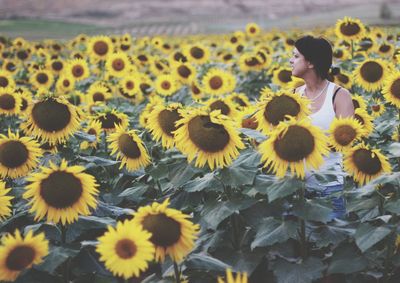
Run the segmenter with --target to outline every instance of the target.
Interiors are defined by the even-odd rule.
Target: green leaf
[[[85,167],[86,169],[95,168],[103,166],[112,166],[117,164],[121,162],[120,161],[116,161],[99,157],[95,156],[78,156],[78,159],[82,160],[86,162]]]
[[[35,233],[44,232],[46,236],[47,239],[50,239],[56,241],[60,241],[61,237],[61,232],[59,228],[54,224],[48,223],[37,223],[39,224],[29,225],[24,227],[24,234],[25,234],[30,230]]]
[[[400,144],[399,142],[396,142],[392,143],[389,147],[389,153],[394,157],[400,157]]]
[[[332,219],[331,213],[332,209],[326,206],[324,202],[321,200],[312,199],[314,200],[308,200],[304,203],[299,202],[294,206],[293,210],[296,216],[300,217],[305,220],[317,221],[325,223]]]
[[[74,133],[74,136],[79,139],[82,140],[90,142],[94,142],[96,141],[96,137],[97,136],[93,135],[80,131],[78,131]]]
[[[134,201],[139,199],[148,189],[149,188],[148,185],[139,183],[136,183],[134,187],[127,188],[118,195],[120,197],[126,197],[129,199]]]
[[[355,273],[364,270],[368,265],[368,261],[360,255],[358,250],[355,246],[350,244],[346,244],[335,249],[327,271],[328,274],[336,274],[334,273],[348,274]]]
[[[247,272],[247,274],[252,274],[259,264],[262,259],[265,255],[265,251],[258,249],[253,251],[244,249],[244,250],[237,251],[230,249],[220,249],[215,252],[215,256],[222,260],[224,262],[232,266],[232,269],[238,271],[243,272]]]
[[[316,246],[320,248],[326,247],[330,245],[332,245],[337,246],[340,242],[344,241],[348,237],[354,235],[356,229],[342,227],[323,225],[325,226],[319,227],[314,227],[310,238],[312,242],[315,242]]]
[[[292,221],[293,220],[283,221],[277,220],[272,217],[268,217],[268,218],[264,220],[257,231],[255,238],[251,245],[252,249],[259,247],[270,246],[276,243],[281,243],[286,241],[290,238],[296,239],[298,226],[298,222]]]
[[[145,170],[156,180],[158,180],[168,176],[168,166],[165,164],[158,164],[152,167],[150,166]]]
[[[271,202],[277,199],[283,198],[294,193],[303,186],[303,181],[300,180],[296,178],[292,178],[286,177],[282,179],[275,179],[275,182],[269,186],[266,187],[269,202]]]
[[[205,254],[192,254],[190,255],[189,255],[185,262],[185,265],[190,269],[200,270],[211,271],[216,271],[225,272],[226,269],[232,267],[217,259],[212,257]]]
[[[353,200],[348,201],[347,206],[347,212],[355,212],[361,210],[366,210],[374,208],[379,205],[380,199],[379,201],[379,196],[375,195],[374,196],[367,198],[361,198]]]
[[[400,199],[396,199],[398,200],[387,202],[384,207],[385,209],[386,210],[392,213],[398,214],[399,216],[400,212]]]
[[[354,236],[356,241],[357,246],[358,246],[363,253],[365,251],[383,239],[388,235],[389,235],[391,231],[390,229],[383,226],[378,227],[374,226],[371,225],[367,223],[362,223],[358,228]]]
[[[214,175],[213,171],[212,173],[208,173],[202,177],[199,177],[184,184],[183,189],[187,192],[198,192],[208,188],[212,191],[221,191],[223,190],[221,182],[217,180],[214,176]]]
[[[191,179],[196,173],[200,172],[202,171],[197,168],[195,168],[188,164],[186,160],[183,161],[183,162],[176,164],[169,165],[168,168],[169,173],[168,176],[170,181],[174,186],[179,187],[181,186]]]
[[[56,269],[58,266],[65,262],[68,258],[76,256],[79,252],[79,250],[74,250],[69,248],[59,247],[51,247],[49,254],[45,257],[44,261],[37,267],[37,269],[48,272],[52,274]]]
[[[240,128],[240,132],[246,136],[255,140],[259,143],[260,143],[266,140],[267,139],[266,136],[259,131],[252,129],[244,128]]]
[[[71,224],[67,227],[66,238],[67,242],[71,242],[77,238],[84,232],[88,230],[97,229],[107,229],[108,225],[110,225],[114,226],[116,222],[114,219],[107,217],[85,216],[79,216],[78,221]]]
[[[325,267],[320,259],[311,257],[300,263],[290,263],[283,259],[279,259],[272,264],[272,269],[277,278],[279,283],[310,283],[317,279],[322,277],[322,273]]]

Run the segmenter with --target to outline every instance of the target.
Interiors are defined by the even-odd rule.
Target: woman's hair
[[[299,39],[295,42],[295,46],[300,53],[304,56],[306,60],[313,64],[316,72],[318,76],[324,79],[328,77],[329,70],[332,64],[332,48],[330,43],[325,39],[321,37],[317,38],[309,35],[303,37]]]

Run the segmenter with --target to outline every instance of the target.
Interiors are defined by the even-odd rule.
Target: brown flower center
[[[171,87],[171,83],[168,81],[163,81],[161,84],[161,88],[165,90],[169,90]]]
[[[91,135],[95,135],[96,137],[97,133],[96,130],[92,128],[90,128],[87,133]]]
[[[65,129],[69,124],[71,120],[71,113],[67,105],[63,104],[51,99],[46,100],[38,102],[33,106],[32,111],[32,117],[36,125],[42,130],[49,132],[56,132]]]
[[[3,76],[0,76],[0,87],[4,87],[4,88],[8,86],[9,82],[8,78]]]
[[[286,83],[290,82],[292,80],[291,76],[292,74],[290,70],[280,70],[278,74],[278,78],[281,82]]]
[[[338,74],[337,77],[340,82],[346,84],[349,82],[349,77],[346,75],[342,74]]]
[[[360,69],[360,73],[363,79],[364,80],[370,83],[374,83],[378,81],[382,78],[383,74],[383,69],[381,65],[379,63],[371,61],[367,61],[369,62],[364,63]]]
[[[72,71],[72,75],[77,78],[79,78],[83,76],[84,74],[84,68],[80,65],[75,65],[74,67],[73,65]]]
[[[391,49],[392,48],[388,45],[384,44],[379,47],[379,51],[383,53],[389,52]]]
[[[19,58],[17,59],[24,60],[28,58],[28,54],[25,50],[21,50],[17,52],[17,56]]]
[[[229,134],[223,125],[218,124],[211,122],[210,117],[205,115],[201,116],[197,116],[190,120],[188,126],[189,136],[191,141],[198,147],[202,150],[208,152],[214,153],[223,150],[227,146],[230,140]]]
[[[171,133],[176,130],[175,122],[182,118],[179,114],[177,110],[170,110],[164,109],[159,113],[158,118],[158,122],[160,126],[164,133],[171,137],[175,136]]]
[[[358,34],[361,30],[360,26],[356,23],[355,22],[352,22],[348,23],[342,23],[340,27],[340,31],[343,35],[348,36],[353,36]]]
[[[137,252],[137,248],[135,244],[132,240],[128,239],[122,239],[118,241],[115,247],[115,251],[120,258],[124,259],[128,259],[134,257]]]
[[[136,84],[132,81],[127,81],[125,85],[126,89],[130,90],[134,89],[135,85]]]
[[[27,245],[20,245],[11,250],[6,259],[6,265],[9,270],[16,271],[20,271],[24,269],[32,264],[35,257],[35,250],[31,247]]]
[[[0,145],[0,162],[4,167],[11,168],[11,169],[16,168],[26,163],[29,157],[29,152],[26,147],[22,142],[14,140],[10,140]]]
[[[249,29],[250,33],[255,33],[256,32],[256,28],[252,27]]]
[[[63,63],[59,61],[54,61],[56,62],[52,62],[52,68],[53,70],[58,71],[62,70],[63,66]]]
[[[78,200],[80,199],[83,192],[83,187],[81,181],[73,174],[68,172],[62,171],[54,171],[45,179],[41,181],[40,186],[40,194],[43,199],[48,205],[57,209],[62,209],[70,207],[77,203]]]
[[[93,46],[93,50],[97,55],[102,56],[106,55],[109,49],[108,44],[106,42],[102,41],[96,41]]]
[[[114,60],[113,60],[112,64],[112,68],[117,71],[122,71],[125,67],[125,62],[121,59],[116,59]]]
[[[390,91],[391,95],[395,97],[396,99],[400,99],[400,78],[399,78],[395,80],[390,87]]]
[[[256,57],[253,57],[249,58],[245,60],[245,64],[250,67],[252,67],[258,65],[260,63],[257,59]]]
[[[99,101],[104,101],[105,99],[105,98],[104,94],[100,92],[97,92],[93,94],[93,100],[94,102]]]
[[[356,99],[352,99],[353,104],[354,108],[355,109],[360,108],[360,104],[359,103]]]
[[[361,123],[361,125],[364,125],[365,123],[364,119],[361,115],[357,114],[354,115],[354,119],[355,119]]]
[[[343,54],[344,54],[342,50],[336,50],[333,54],[334,57],[337,58],[342,58]]]
[[[342,146],[346,146],[350,144],[353,141],[357,134],[354,128],[348,125],[343,125],[336,128],[336,129],[333,134],[334,134],[335,141],[341,145]]]
[[[21,100],[22,100],[20,109],[21,111],[25,111],[26,110],[28,106],[28,102],[25,98],[21,98]]]
[[[380,105],[372,105],[371,110],[372,108],[373,112],[379,112],[380,108]]]
[[[121,135],[118,140],[118,147],[121,152],[127,157],[129,158],[136,159],[140,157],[141,153],[139,148],[137,144],[130,135],[125,133],[126,134],[121,134]]]
[[[228,116],[230,112],[230,109],[228,105],[222,101],[220,100],[216,100],[216,101],[210,104],[210,109],[213,110],[221,110],[221,113]]]
[[[115,115],[111,113],[110,113],[105,114],[107,115],[101,116],[96,120],[100,121],[103,129],[114,129],[116,125],[118,125],[122,123],[122,120]]]
[[[152,233],[151,241],[154,245],[164,247],[169,247],[173,245],[178,242],[181,236],[181,224],[173,219],[167,216],[163,213],[159,214],[153,215],[147,215],[143,220],[142,224],[144,229]]]
[[[282,159],[289,162],[297,162],[302,160],[310,155],[313,151],[315,147],[315,141],[313,136],[309,130],[300,126],[294,125],[289,127],[286,133],[281,137],[274,141],[274,149],[277,155]]]
[[[41,84],[45,84],[47,83],[49,79],[47,74],[43,73],[39,73],[36,78],[39,83]]]
[[[363,173],[369,175],[374,175],[378,173],[379,173],[382,168],[381,163],[377,155],[373,155],[373,154],[370,150],[364,149],[357,149],[353,154],[353,161],[358,170],[359,170]]]
[[[285,120],[285,116],[288,115],[295,117],[299,114],[300,110],[300,106],[296,100],[290,97],[285,95],[276,96],[270,101],[268,103],[265,108],[264,115],[265,119],[270,123],[275,126],[280,122]]]
[[[184,65],[182,65],[178,67],[178,72],[180,76],[187,79],[191,74],[192,73],[190,69],[186,66]]]
[[[223,83],[223,81],[221,77],[219,76],[213,76],[209,81],[209,83],[210,87],[214,90],[220,89],[222,87]]]
[[[204,57],[205,54],[203,49],[202,49],[198,47],[193,47],[190,50],[191,57],[192,56],[196,59],[200,59]]]
[[[197,95],[201,93],[200,89],[193,83],[192,82],[191,89],[193,93],[193,94]]]
[[[11,110],[15,108],[16,101],[14,97],[15,96],[13,96],[9,94],[5,93],[5,94],[0,95],[0,108],[6,110]]]

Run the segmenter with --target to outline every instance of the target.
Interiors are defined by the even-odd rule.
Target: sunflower
[[[3,61],[2,69],[12,75],[15,75],[19,70],[19,69],[16,62],[14,60],[10,60],[8,59]],[[3,86],[2,85],[2,81],[1,77],[3,77],[2,72],[0,69],[0,87],[5,87]]]
[[[197,80],[193,80],[191,83],[190,87],[191,95],[193,100],[198,101],[202,99],[204,95],[204,91],[203,93],[200,86],[196,81]]]
[[[54,78],[51,72],[47,70],[43,69],[35,72],[30,78],[30,82],[35,89],[43,88],[48,89],[50,89],[54,81]]]
[[[156,95],[154,95],[149,97],[149,101],[146,105],[145,107],[140,114],[139,118],[139,122],[142,127],[148,129],[148,119],[152,112],[155,108],[156,106],[161,105],[164,103],[164,100],[160,97]]]
[[[284,88],[286,88],[288,85],[292,80],[292,73],[290,68],[284,67],[279,67],[278,69],[273,72],[273,76],[272,81],[274,84]]]
[[[367,104],[363,96],[359,95],[352,95],[352,99],[353,105],[355,110],[359,108],[366,111],[367,107]]]
[[[232,92],[236,86],[236,79],[234,75],[222,69],[213,68],[209,69],[202,79],[202,86],[205,93],[212,95],[221,95]]]
[[[105,60],[108,54],[109,55],[113,50],[113,44],[111,40],[108,36],[95,36],[91,38],[90,39],[87,45],[87,51],[89,55],[89,56],[97,60]]]
[[[110,134],[108,137],[108,143],[110,141],[111,155],[117,154],[117,159],[120,159],[121,161],[120,169],[125,166],[128,171],[134,171],[146,166],[150,164],[150,158],[144,145],[143,141],[139,138],[134,130],[130,130],[128,131],[121,127],[117,125],[115,133]]]
[[[88,104],[103,103],[112,98],[112,94],[110,93],[108,88],[104,85],[99,83],[95,84],[93,84],[88,88],[86,96],[88,101]]]
[[[89,77],[90,75],[88,64],[85,60],[81,59],[77,58],[79,59],[73,59],[69,61],[66,67],[66,73],[67,77],[69,75],[73,77],[76,81],[80,81],[85,79]]]
[[[29,137],[19,137],[19,133],[13,134],[9,128],[8,132],[8,136],[0,134],[0,176],[4,178],[8,177],[13,178],[17,178],[22,176],[26,176],[27,173],[37,166],[40,157],[42,153],[39,144],[34,140]]]
[[[242,54],[241,54],[239,58],[239,68],[242,72],[259,71],[264,67],[262,63],[263,62],[262,57],[252,52],[247,52]]]
[[[107,71],[109,75],[111,75],[115,77],[122,77],[126,75],[127,71],[130,67],[130,62],[128,57],[126,53],[122,52],[118,52],[111,54],[107,57],[105,66]]]
[[[172,65],[172,70],[175,77],[178,78],[179,81],[184,84],[190,84],[192,80],[196,77],[196,71],[194,67],[189,63],[176,63]]]
[[[395,49],[395,46],[394,48],[393,44],[386,42],[382,42],[381,44],[377,46],[377,50],[378,54],[384,57],[392,57],[394,53]]]
[[[291,117],[289,121],[280,123],[270,134],[268,139],[259,145],[259,150],[262,155],[261,160],[264,164],[264,168],[270,168],[281,179],[284,175],[289,167],[292,174],[296,174],[299,178],[304,179],[305,175],[305,167],[309,168],[310,166],[317,170],[324,162],[323,156],[329,152],[328,145],[328,139],[320,128],[312,125],[311,122],[304,119],[300,120]]]
[[[175,76],[164,74],[166,75],[159,75],[156,80],[155,83],[156,92],[160,95],[167,96],[169,96],[175,93],[179,88],[179,83],[176,78]]]
[[[186,255],[194,248],[194,241],[196,240],[198,231],[200,227],[188,220],[189,216],[176,209],[168,208],[169,203],[169,199],[166,199],[162,204],[154,202],[150,205],[144,207],[140,207],[131,221],[132,225],[140,225],[143,229],[152,233],[150,240],[155,245],[155,260],[163,262],[166,255],[169,255],[174,262],[181,262]]]
[[[210,55],[210,51],[205,45],[201,44],[195,44],[193,45],[188,45],[184,47],[183,51],[184,55],[188,60],[188,61],[192,63],[201,65],[205,63],[209,60]]]
[[[108,133],[109,132],[114,132],[117,126],[121,128],[126,129],[129,123],[129,120],[127,115],[121,112],[119,112],[113,109],[114,110],[108,111],[108,110],[104,112],[98,113],[96,118],[95,119],[95,120],[100,122],[102,130],[103,130]]]
[[[255,23],[248,23],[245,28],[246,34],[249,37],[255,37],[259,35],[261,30],[259,26]]]
[[[179,103],[173,103],[166,106],[162,105],[163,104],[156,105],[148,116],[147,125],[146,127],[149,129],[153,136],[154,140],[158,142],[161,138],[162,146],[167,149],[173,147],[175,143],[173,131],[174,132],[177,128],[175,123],[183,117],[179,114],[179,110],[182,109],[182,105]]]
[[[354,180],[362,185],[369,182],[373,179],[384,173],[391,173],[391,168],[390,164],[387,160],[387,157],[380,153],[380,149],[372,149],[367,145],[362,143],[344,152],[343,162],[344,168],[346,172],[353,176]]]
[[[243,93],[233,93],[228,96],[227,95],[227,100],[234,105],[238,109],[242,109],[250,106],[251,104],[248,97]]]
[[[0,88],[14,88],[15,86],[15,82],[13,78],[11,73],[7,71],[3,70],[0,70]]]
[[[65,65],[64,61],[59,59],[54,59],[50,61],[45,65],[47,65],[47,69],[51,70],[54,75],[60,74],[64,69]]]
[[[262,101],[257,105],[258,111],[254,116],[258,124],[258,130],[262,131],[263,133],[268,134],[271,129],[276,126],[281,122],[290,117],[294,117],[300,120],[306,117],[310,114],[309,103],[308,99],[295,93],[294,94],[288,91],[280,91],[270,95]]]
[[[381,59],[368,59],[363,62],[357,66],[353,73],[355,82],[357,84],[367,91],[378,91],[383,85],[384,80],[388,72],[387,68],[388,68],[387,64]]]
[[[209,114],[206,110],[198,109],[193,109],[189,111],[180,111],[183,118],[175,124],[179,128],[175,131],[176,147],[187,156],[190,163],[196,157],[195,167],[203,167],[207,162],[212,171],[216,167],[223,167],[228,166],[232,163],[233,159],[237,158],[239,154],[239,150],[245,147],[236,130],[235,122],[224,115],[220,115],[220,111],[213,111]]]
[[[337,36],[339,39],[343,39],[348,41],[355,40],[362,38],[366,32],[364,24],[358,19],[348,18],[350,17],[344,17],[344,18],[337,21],[335,28],[335,32]]]
[[[74,91],[69,93],[66,97],[69,103],[70,103],[75,106],[80,106],[84,104],[86,99],[86,96],[80,91],[76,90]],[[77,113],[78,115],[82,115],[81,110],[79,107],[75,109],[77,109]]]
[[[139,277],[140,272],[145,271],[148,267],[148,263],[153,260],[155,248],[150,239],[153,236],[148,232],[144,230],[139,226],[133,225],[127,220],[124,222],[118,222],[115,228],[108,226],[108,231],[102,236],[98,238],[99,243],[97,245],[96,250],[100,255],[100,261],[104,262],[106,268],[112,272],[116,276],[121,276],[125,279],[132,277]]]
[[[10,281],[14,281],[23,270],[32,267],[32,265],[41,263],[43,258],[49,253],[49,242],[45,238],[45,234],[41,233],[34,236],[32,230],[29,231],[24,238],[23,238],[17,229],[14,236],[11,234],[7,234],[2,238],[0,248],[0,280]]]
[[[209,98],[211,99],[207,100],[206,104],[210,112],[216,110],[220,110],[221,114],[225,115],[233,119],[237,118],[238,112],[235,107],[235,105],[225,98]]]
[[[67,75],[64,73],[58,78],[55,85],[56,93],[59,94],[65,94],[70,92],[74,90],[75,88],[75,80],[73,76],[71,75]]]
[[[385,110],[385,106],[383,101],[381,99],[375,98],[370,102],[369,106],[370,104],[371,115],[375,118],[381,116]]]
[[[96,148],[97,148],[97,145],[100,141],[100,135],[102,130],[101,128],[101,124],[100,122],[95,120],[91,120],[87,126],[84,130],[85,133],[95,136],[96,140],[92,142],[87,141],[83,141],[80,146],[81,149]]]
[[[247,273],[245,272],[241,274],[242,273],[237,273],[237,275],[235,279],[230,268],[229,267],[226,271],[226,280],[220,277],[218,277],[218,282],[216,283],[246,283],[248,282]]]
[[[20,95],[12,88],[11,87],[3,88],[0,87],[0,115],[6,115],[8,116],[15,115],[19,114],[21,108],[22,102]]]
[[[123,97],[130,98],[140,93],[141,93],[140,88],[141,79],[139,74],[132,74],[122,78],[119,82],[119,88],[120,86],[121,93],[125,94],[129,97],[127,97],[124,94]]]
[[[11,196],[9,196],[5,195],[9,192],[10,192],[11,188],[6,188],[6,186],[5,182],[1,181],[0,182],[0,221],[3,221],[6,217],[10,216],[12,212],[11,207],[11,200],[15,197]]]
[[[334,119],[330,126],[329,131],[329,144],[334,147],[336,151],[342,152],[347,149],[350,148],[355,141],[360,139],[363,135],[364,130],[360,122],[353,118],[334,118]]]
[[[350,89],[352,86],[352,79],[351,75],[346,72],[345,72],[341,70],[339,73],[334,76],[334,82],[339,85],[345,88]]]
[[[62,224],[71,223],[77,220],[79,215],[90,215],[90,208],[96,208],[97,204],[96,196],[98,195],[98,184],[93,176],[83,172],[86,169],[82,166],[68,166],[67,161],[63,159],[59,167],[50,161],[50,167],[41,167],[40,172],[33,173],[26,179],[30,183],[26,187],[26,191],[22,196],[29,201],[30,211],[35,213],[35,221],[42,220],[47,214],[47,221],[58,223],[61,221]]]
[[[355,109],[354,119],[358,121],[362,126],[364,130],[362,137],[366,137],[370,135],[374,129],[373,121],[373,117],[370,115],[369,115],[367,111],[360,108],[356,108],[358,109]]]
[[[345,49],[341,47],[336,47],[333,51],[333,56],[334,60],[341,61],[347,60],[350,56],[349,52]]]
[[[26,134],[41,138],[44,142],[57,143],[55,142],[61,143],[65,141],[69,136],[73,135],[75,131],[79,129],[80,125],[80,119],[76,107],[71,104],[63,97],[44,97],[44,98],[29,106],[27,113],[29,117],[27,121],[21,124],[21,127]]]
[[[151,60],[150,69],[151,72],[156,76],[163,75],[161,74],[166,74],[170,72],[169,62],[161,58],[156,57]]]
[[[400,109],[400,71],[397,71],[392,73],[392,74],[388,76],[384,83],[382,90],[383,95],[387,102],[388,102]]]

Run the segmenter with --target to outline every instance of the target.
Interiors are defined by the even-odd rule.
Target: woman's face
[[[290,64],[292,68],[292,75],[296,77],[303,78],[304,73],[308,71],[310,68],[310,64],[305,58],[297,49],[298,48],[294,48],[292,57],[290,59]]]

